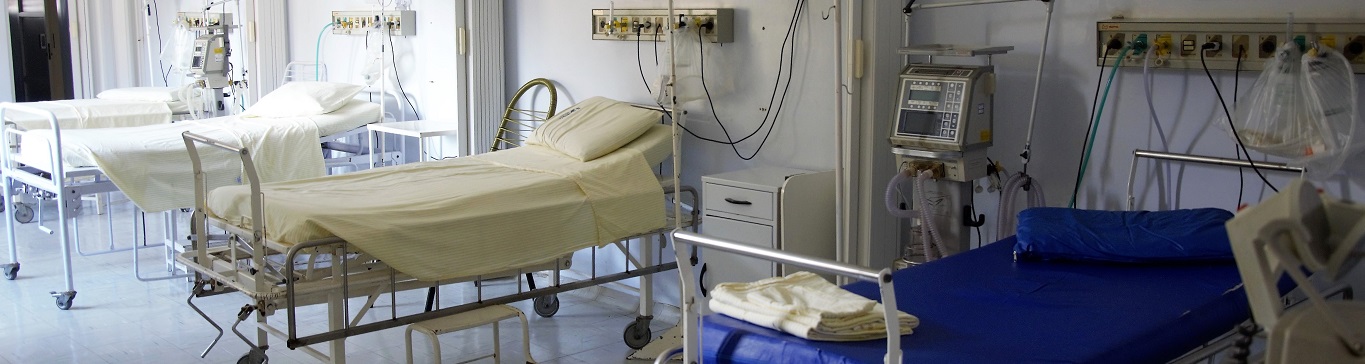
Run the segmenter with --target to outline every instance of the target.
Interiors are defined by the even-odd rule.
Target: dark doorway
[[[71,67],[68,50],[70,45],[65,1],[51,0],[8,0],[8,13],[10,25],[16,101],[25,102],[67,99],[72,98]]]

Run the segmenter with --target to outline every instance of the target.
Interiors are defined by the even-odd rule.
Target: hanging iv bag
[[[655,89],[655,97],[658,102],[664,105],[678,105],[704,98],[701,74],[700,39],[698,34],[685,28],[675,29],[670,32],[669,41],[675,43],[670,49],[675,52],[671,58],[673,60],[674,84],[672,95],[667,94],[668,90],[661,85]],[[664,81],[668,79],[668,69],[663,76]]]
[[[1341,167],[1346,159],[1358,152],[1363,145],[1353,140],[1357,115],[1355,84],[1350,64],[1340,53],[1327,47],[1314,48],[1304,55],[1296,43],[1288,42],[1278,48],[1275,57],[1267,62],[1264,70],[1236,108],[1231,123],[1223,116],[1219,116],[1217,124],[1241,142],[1246,148],[1289,159],[1290,164],[1305,167],[1309,178],[1319,180],[1335,174]],[[1230,129],[1229,125],[1235,125],[1235,131]]]

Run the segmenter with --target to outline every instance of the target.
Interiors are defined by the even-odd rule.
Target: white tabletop
[[[374,131],[420,138],[435,136],[458,135],[458,123],[453,120],[414,120],[416,121],[388,122],[368,124],[368,129]]]

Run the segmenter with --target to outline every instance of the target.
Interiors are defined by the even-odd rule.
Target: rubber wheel
[[[623,340],[628,347],[638,350],[644,348],[651,341],[652,333],[651,329],[646,325],[641,326],[639,321],[630,323],[623,331]]]
[[[14,218],[16,222],[23,223],[31,223],[34,219],[34,212],[33,208],[28,205],[23,203],[15,203],[14,206]]]
[[[239,364],[262,364],[268,362],[268,359],[264,352],[252,351],[248,353],[241,356],[237,362]]]
[[[551,317],[556,314],[560,307],[560,303],[556,295],[552,295],[536,297],[533,301],[533,309],[536,314],[542,317]]]
[[[7,280],[15,280],[17,276],[17,272],[19,271],[19,264],[15,264],[5,268],[3,272],[4,276]]]
[[[74,299],[74,293],[70,295],[63,294],[55,296],[56,302],[56,306],[61,310],[69,310],[72,306]]]

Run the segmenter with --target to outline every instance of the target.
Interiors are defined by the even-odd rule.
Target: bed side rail
[[[7,121],[12,112],[17,112],[46,118],[53,133],[53,140],[47,143],[49,156],[50,166],[34,166],[39,168],[48,167],[46,171],[55,176],[65,176],[62,146],[62,135],[59,122],[55,114],[51,111],[17,103],[7,102],[0,104],[0,122],[0,135],[6,144],[0,158],[0,162],[7,168],[17,170],[18,166],[13,152],[17,151],[18,143],[27,132],[13,123]],[[37,186],[43,186],[52,191],[59,190],[55,177],[50,181],[23,173],[15,173],[10,176],[25,183]],[[16,144],[8,145],[12,142]]]
[[[891,270],[886,268],[879,271],[825,259],[806,256],[783,251],[753,246],[677,229],[672,234],[675,240],[674,249],[678,259],[682,261],[685,249],[683,244],[732,253],[800,267],[876,283],[879,287],[884,307],[887,333],[887,350],[886,363],[900,363],[900,329]],[[685,363],[699,363],[699,333],[696,312],[692,306],[696,303],[694,291],[700,282],[695,282],[689,265],[679,265],[683,282],[682,310],[683,314],[684,344],[682,351]],[[667,361],[668,354],[659,358]]]

